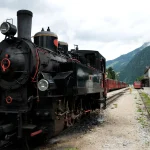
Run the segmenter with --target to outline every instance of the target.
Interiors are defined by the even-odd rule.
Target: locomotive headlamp
[[[16,28],[17,27],[12,24],[8,22],[3,22],[0,27],[0,29],[1,33],[7,36],[14,36],[15,35],[17,30]]]
[[[38,89],[41,91],[46,91],[47,90],[49,86],[49,82],[47,80],[43,79],[41,79],[38,83]]]

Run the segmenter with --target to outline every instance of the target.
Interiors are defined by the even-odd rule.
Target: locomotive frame
[[[7,22],[3,23],[0,28],[1,32],[7,37],[0,43],[0,59],[1,63],[0,72],[0,127],[0,140],[8,141],[14,139],[14,137],[21,139],[25,137],[30,138],[41,134],[45,134],[49,137],[56,135],[63,130],[65,126],[72,126],[75,120],[80,118],[84,114],[96,109],[106,109],[106,84],[105,80],[106,62],[105,58],[97,51],[89,50],[84,50],[74,49],[68,52],[68,44],[64,42],[58,42],[58,38],[56,34],[47,29],[47,31],[42,30],[34,35],[34,44],[31,40],[32,12],[27,10],[20,10],[17,12],[18,26],[18,37],[14,37],[17,28],[13,25]]]

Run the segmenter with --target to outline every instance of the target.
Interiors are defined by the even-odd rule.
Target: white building
[[[144,87],[150,87],[150,67],[146,67],[146,69],[144,73],[144,78],[142,79],[142,83]]]

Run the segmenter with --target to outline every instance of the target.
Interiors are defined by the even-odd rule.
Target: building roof
[[[147,73],[150,68],[150,66],[146,66],[146,68],[144,72],[145,75],[146,71]]]

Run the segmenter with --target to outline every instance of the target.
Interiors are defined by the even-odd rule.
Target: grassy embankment
[[[144,108],[142,104],[142,102],[139,98],[139,101],[138,99],[136,103],[137,105],[137,112],[141,113],[139,114],[141,115],[137,118],[138,122],[140,122],[143,127],[143,128],[148,126],[148,120],[145,118],[150,117],[146,115],[145,109],[142,108]],[[141,94],[140,92],[140,95],[145,105],[149,112],[150,112],[150,98],[146,93],[142,92]],[[134,98],[137,99],[137,97]]]

